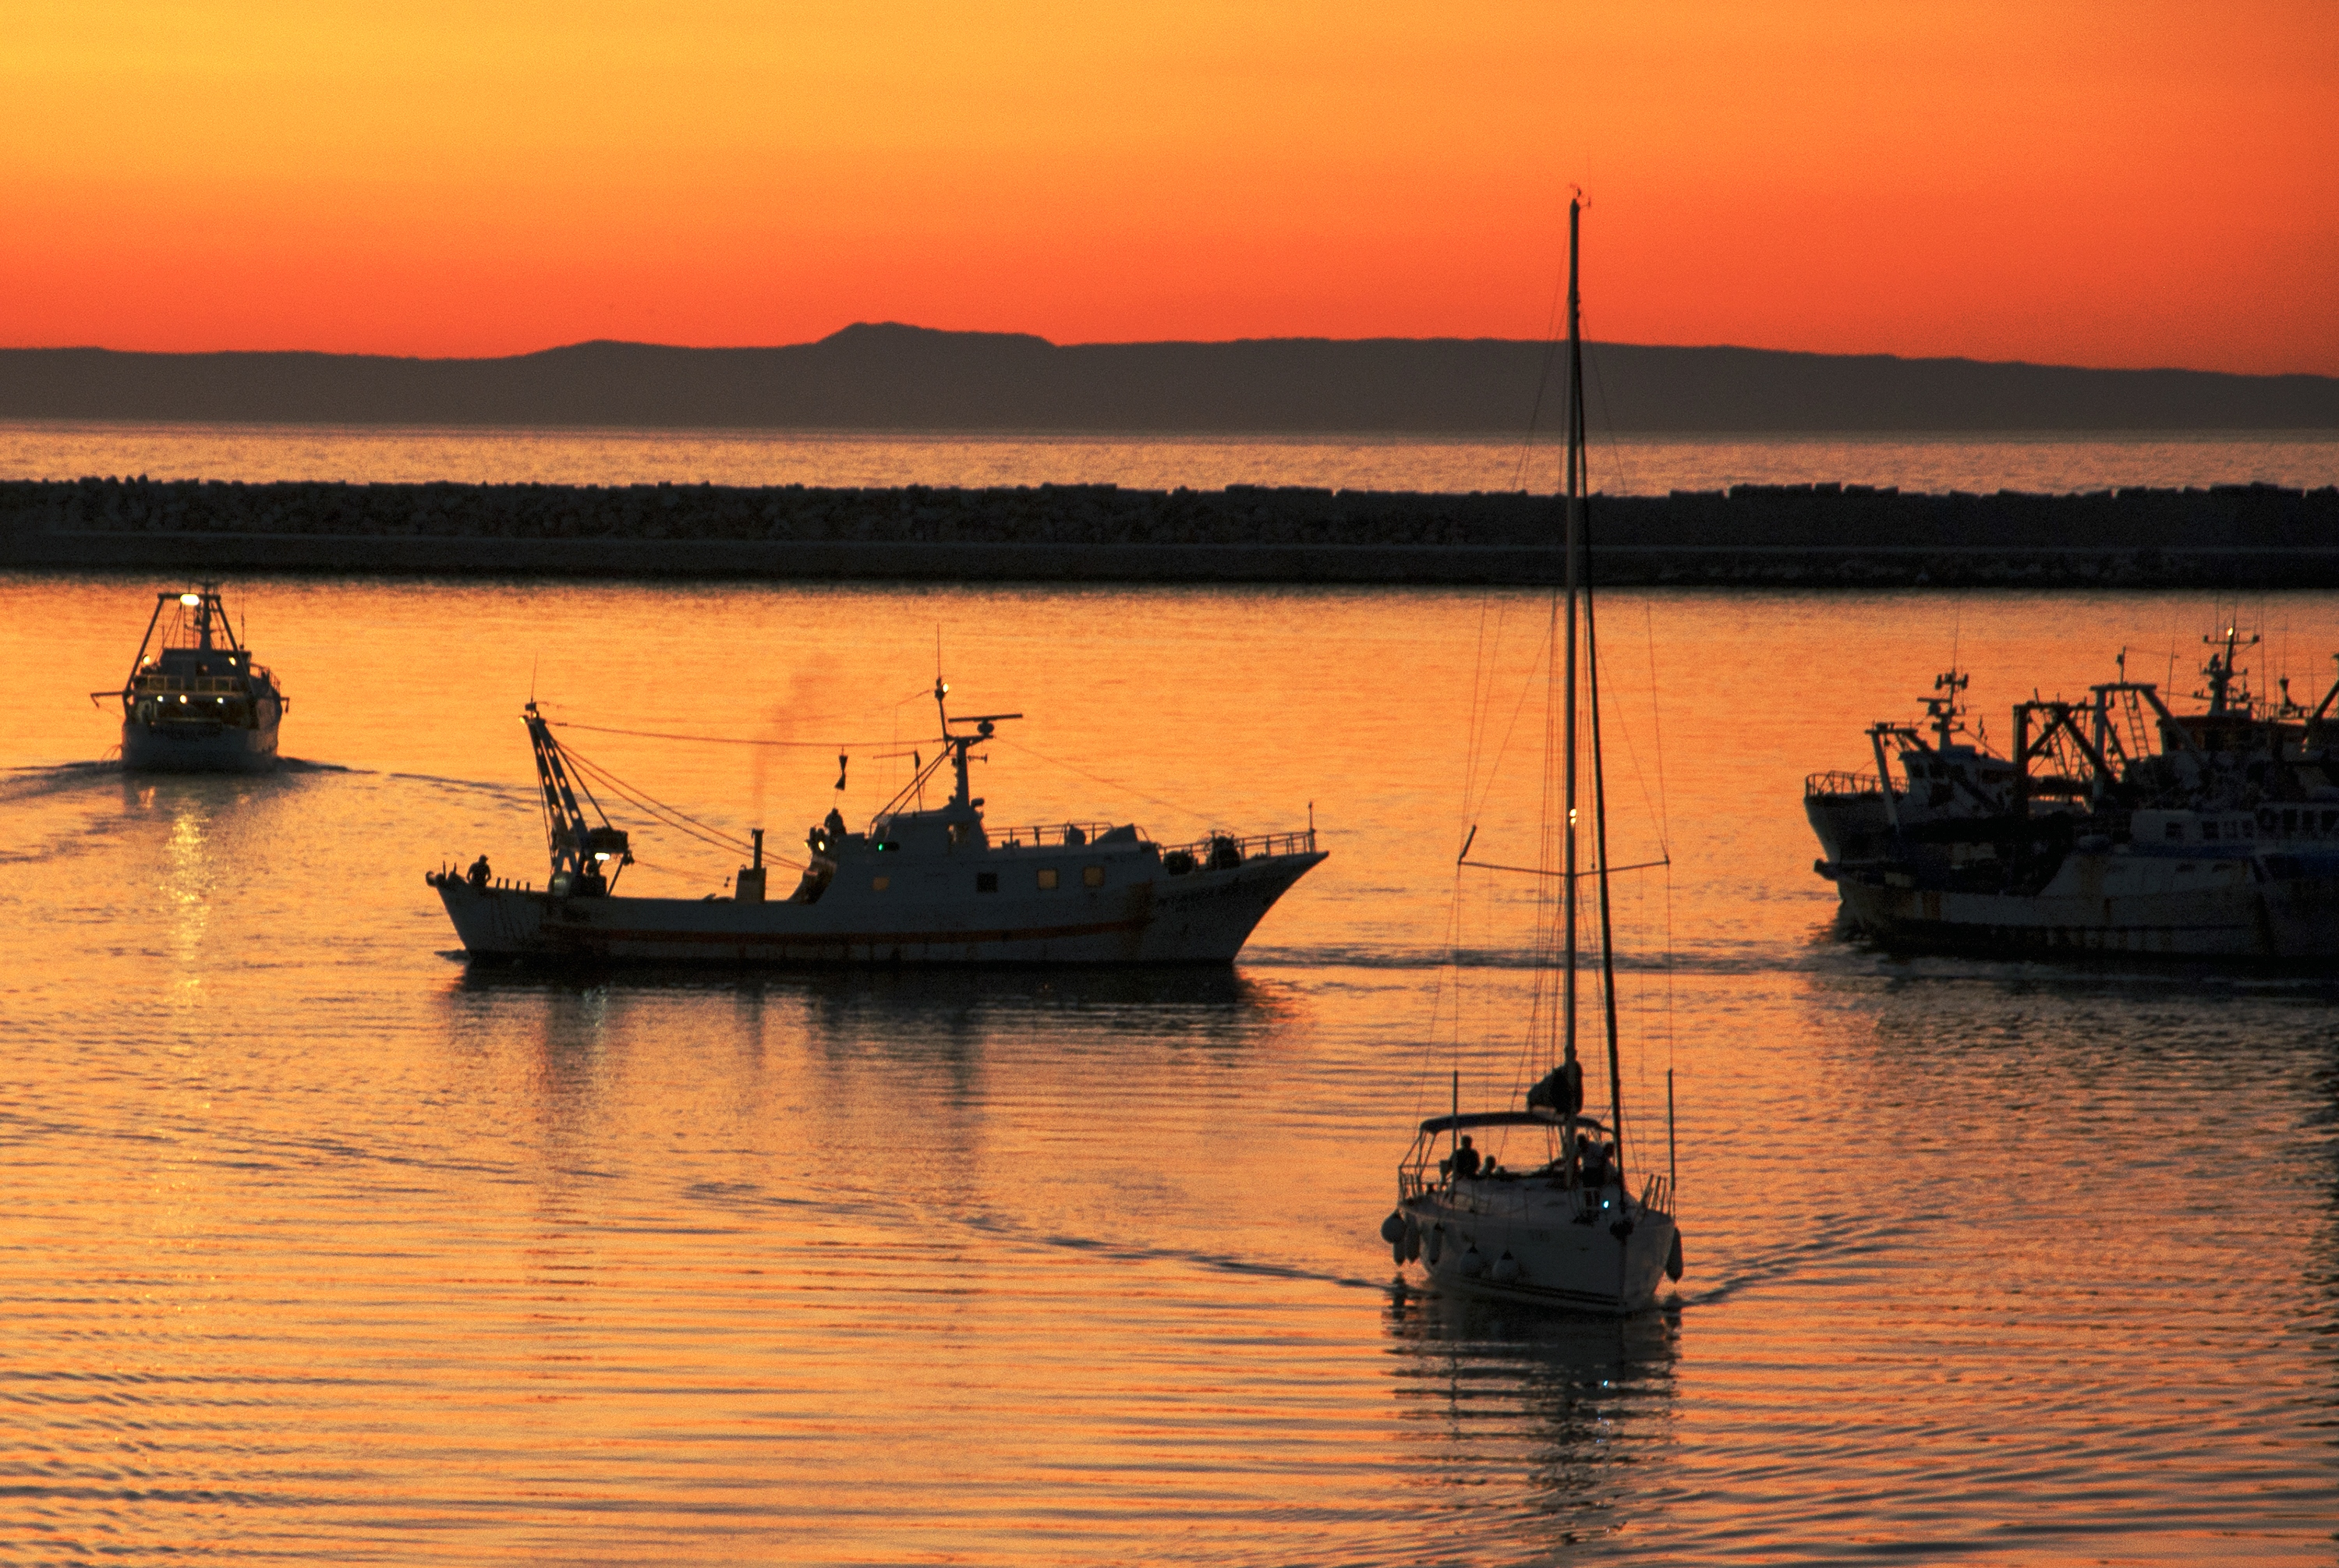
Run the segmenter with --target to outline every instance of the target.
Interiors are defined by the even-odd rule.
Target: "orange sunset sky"
[[[301,348],[439,356],[507,353],[604,337],[715,346],[804,341],[860,319],[1040,333],[1060,341],[1289,335],[1541,335],[1549,322],[1570,183],[1588,190],[1586,329],[1606,340],[2339,374],[2339,3],[2294,3],[1604,4],[804,5],[704,0],[192,4],[138,0],[8,0],[0,31],[0,345],[153,349]]]

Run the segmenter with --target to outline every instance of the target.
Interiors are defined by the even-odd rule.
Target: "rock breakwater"
[[[999,488],[272,483],[138,479],[0,482],[0,567],[186,572],[284,572],[1038,581],[1542,584],[1557,575],[1559,504],[1546,495],[1367,492],[1244,487],[1163,492],[1086,485]],[[1932,495],[1825,484],[1594,499],[1591,512],[1602,581],[1620,585],[2339,587],[2339,487],[2117,490],[2078,495]]]

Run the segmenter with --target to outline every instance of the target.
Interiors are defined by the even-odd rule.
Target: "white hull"
[[[2339,962],[2339,874],[2271,874],[2268,868],[2305,869],[2297,856],[2177,858],[2169,854],[2074,853],[2042,892],[2026,894],[1896,886],[1883,876],[1841,874],[1837,887],[1849,923],[1892,945],[2058,957],[2121,955],[2305,963]]]
[[[256,729],[220,724],[147,723],[133,718],[123,723],[122,730],[122,759],[125,771],[139,773],[264,773],[278,767],[278,730],[273,722]]]
[[[1091,888],[1071,876],[1056,890],[924,900],[860,885],[834,887],[816,902],[639,898],[627,896],[557,897],[542,891],[474,886],[453,875],[432,878],[468,954],[480,958],[720,965],[793,965],[831,963],[1160,963],[1230,962],[1278,898],[1324,855],[1312,852],[1249,858],[1235,868],[1128,881]]]
[[[1574,1194],[1564,1203],[1525,1201],[1499,1191],[1504,1183],[1461,1183],[1459,1189],[1426,1192],[1400,1205],[1420,1234],[1419,1257],[1406,1267],[1409,1282],[1440,1294],[1618,1315],[1644,1311],[1655,1305],[1679,1232],[1671,1215],[1633,1204],[1627,1234],[1618,1236],[1614,1189],[1609,1189],[1610,1207],[1579,1221],[1573,1211]]]

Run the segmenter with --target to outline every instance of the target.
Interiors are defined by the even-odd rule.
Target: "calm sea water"
[[[1377,1229],[1411,1124],[1446,1095],[1501,1101],[1518,1080],[1526,986],[1519,889],[1453,868],[1467,785],[1488,859],[1525,854],[1542,601],[1505,593],[553,587],[253,580],[229,590],[294,699],[283,741],[301,764],[270,780],[127,779],[102,765],[114,726],[83,694],[118,683],[151,602],[141,580],[0,577],[0,659],[20,673],[0,787],[0,1027],[8,1085],[0,1103],[0,1556],[24,1561],[1504,1563],[1633,1562],[2330,1563],[2339,1486],[2339,1027],[2318,984],[1885,960],[1837,941],[1799,803],[1805,771],[1861,764],[1864,724],[1909,712],[1952,653],[1975,669],[1976,713],[2103,676],[2120,646],[2182,658],[2230,606],[2178,597],[1615,595],[1604,601],[1618,861],[1673,856],[1621,891],[1625,1091],[1653,1156],[1673,1070],[1688,1273],[1673,1310],[1623,1325],[1396,1300]],[[570,733],[597,761],[722,826],[792,836],[829,807],[835,749],[855,755],[844,809],[864,816],[924,733],[937,637],[963,700],[1020,712],[980,774],[994,823],[1113,815],[1168,835],[1318,821],[1333,855],[1275,911],[1231,972],[541,976],[467,971],[421,873],[486,850],[504,874],[542,874],[519,705],[532,688],[574,722],[820,744],[804,752]],[[2261,663],[2319,679],[2339,635],[2328,597],[2271,597],[2242,607],[2268,635]],[[713,892],[732,865],[648,829],[631,885]]]
[[[1561,484],[1560,455],[1548,442],[1432,438],[908,436],[789,432],[477,429],[0,421],[0,478],[70,478],[91,475],[268,480],[781,484],[853,486],[1110,483],[1145,489],[1248,484],[1425,491],[1551,489]],[[2275,431],[1962,436],[1627,437],[1594,442],[1593,482],[1610,494],[1652,494],[1752,483],[1847,482],[1922,490],[2074,492],[2136,485],[2176,487],[2263,482],[2303,488],[2339,483],[2339,432]]]

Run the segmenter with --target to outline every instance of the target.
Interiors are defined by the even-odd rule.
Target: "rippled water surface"
[[[115,732],[84,694],[120,683],[157,584],[48,576],[0,577],[0,649],[18,691],[0,780],[0,1051],[1,1558],[336,1562],[1502,1563],[1863,1561],[2330,1563],[2339,1486],[2339,1045],[2331,990],[2315,982],[1889,961],[1837,942],[1799,801],[1806,771],[1864,764],[1864,725],[1910,712],[1955,647],[1994,734],[2015,697],[2107,678],[2116,651],[2184,668],[2223,606],[2185,598],[1618,594],[1604,601],[1618,862],[1673,856],[1620,891],[1623,1080],[1643,1159],[1663,1159],[1666,1070],[1675,1072],[1687,1277],[1670,1310],[1623,1325],[1397,1300],[1377,1229],[1411,1124],[1447,1095],[1501,1102],[1521,1072],[1523,891],[1453,865],[1469,784],[1485,859],[1527,855],[1540,714],[1520,696],[1546,608],[1505,593],[652,588],[252,581],[227,589],[292,696],[281,777],[127,780],[102,763]],[[783,844],[828,808],[839,749],[858,821],[926,742],[937,635],[958,695],[983,711],[1021,711],[979,774],[994,823],[1116,816],[1166,836],[1318,822],[1333,856],[1279,905],[1231,971],[539,975],[467,971],[422,872],[487,850],[505,874],[542,875],[519,704],[532,688],[569,722],[807,745],[708,745],[571,730],[595,760],[729,831],[764,823]],[[2238,606],[2265,634],[2260,669],[2324,685],[2339,627],[2328,597],[2275,597]],[[732,863],[650,828],[628,886],[713,892]]]
[[[158,479],[532,482],[578,484],[693,483],[828,486],[1113,484],[1140,488],[1215,488],[1232,484],[1447,492],[1554,489],[1563,484],[1559,450],[1548,443],[1480,438],[1360,437],[934,436],[742,431],[561,430],[0,421],[0,479],[144,475]],[[1612,495],[1834,481],[1926,491],[2067,493],[2138,485],[2172,488],[2261,482],[2301,488],[2339,484],[2339,434],[2324,431],[1629,437],[1599,441],[1592,456],[1594,487]]]

